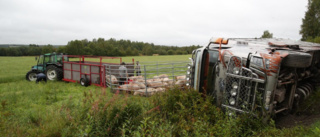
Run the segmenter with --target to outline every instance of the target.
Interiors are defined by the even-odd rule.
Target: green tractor
[[[26,74],[26,79],[30,81],[36,81],[38,72],[39,73],[45,73],[46,76],[48,80],[62,80],[63,76],[63,65],[62,60],[63,54],[50,53],[46,53],[48,54],[41,55],[37,58],[36,56],[35,60],[37,60],[37,64],[36,66],[32,66],[31,70]],[[66,57],[65,60],[68,60]]]

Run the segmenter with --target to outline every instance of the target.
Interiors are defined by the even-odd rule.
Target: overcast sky
[[[0,44],[42,44],[65,45],[71,40],[80,39],[106,38],[129,39],[133,41],[140,41],[152,43],[159,45],[172,45],[177,46],[202,45],[207,43],[211,37],[260,37],[264,30],[269,30],[276,38],[287,38],[298,40],[302,37],[299,32],[305,12],[307,9],[307,0],[203,0],[113,0],[0,0]]]

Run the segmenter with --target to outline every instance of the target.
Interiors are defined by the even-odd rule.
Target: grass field
[[[25,135],[36,136],[40,136],[53,134],[58,131],[63,130],[65,122],[61,119],[61,115],[59,111],[63,106],[74,103],[79,103],[83,96],[84,92],[99,92],[102,90],[107,90],[95,86],[83,87],[76,83],[56,82],[49,81],[46,83],[41,82],[38,84],[26,80],[25,75],[31,68],[31,66],[36,65],[35,57],[0,57],[0,79],[0,99],[1,103],[0,128],[0,135],[16,135],[21,136]],[[147,56],[127,57],[123,57],[123,62],[132,62],[132,57],[137,61],[145,62],[150,61],[187,61],[190,55],[182,55],[180,56]],[[112,97],[113,93],[107,92],[108,97]]]
[[[156,95],[150,98],[135,96],[113,94],[107,89],[94,86],[84,87],[77,83],[68,83],[60,81],[48,81],[48,83],[41,82],[38,84],[25,80],[25,75],[31,68],[31,66],[36,64],[33,57],[0,57],[0,100],[1,104],[0,109],[0,136],[121,136],[213,136],[316,136],[320,134],[320,122],[317,122],[310,126],[296,126],[291,128],[277,129],[273,123],[265,125],[246,117],[236,118],[229,118],[222,113],[219,109],[211,105],[209,101],[204,101],[200,94],[196,92],[186,92],[174,90],[162,95]],[[182,55],[180,56],[141,56],[133,58],[142,62],[159,61],[188,61],[189,55]],[[124,57],[123,61],[127,62],[131,61],[132,57]]]

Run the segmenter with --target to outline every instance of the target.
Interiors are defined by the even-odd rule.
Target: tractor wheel
[[[284,58],[282,62],[282,65],[288,67],[301,68],[305,68],[310,66],[311,64],[312,59],[312,55],[308,54],[310,53],[296,52],[292,51],[288,53],[290,54]]]
[[[81,77],[80,82],[81,85],[86,87],[89,86],[89,80],[86,78],[82,78]]]
[[[46,76],[48,80],[62,80],[63,76],[62,68],[58,68],[57,66],[51,65],[47,67],[46,70]]]
[[[29,71],[26,75],[26,80],[32,81],[36,81],[37,77],[37,73],[38,75],[37,71]]]

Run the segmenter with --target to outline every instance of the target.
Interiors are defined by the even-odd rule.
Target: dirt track
[[[276,125],[279,128],[289,128],[298,125],[302,125],[307,126],[312,124],[320,120],[320,105],[318,100],[316,103],[315,103],[311,106],[299,111],[296,113],[295,114],[283,115],[280,114],[275,117],[277,118],[274,118]],[[303,108],[305,107],[301,107],[299,108]]]
[[[299,115],[290,114],[285,116],[282,115],[275,118],[277,128],[288,128],[293,127],[297,125],[302,125],[307,126],[313,124],[315,122],[320,120],[320,114],[315,114],[307,115],[305,114]]]

